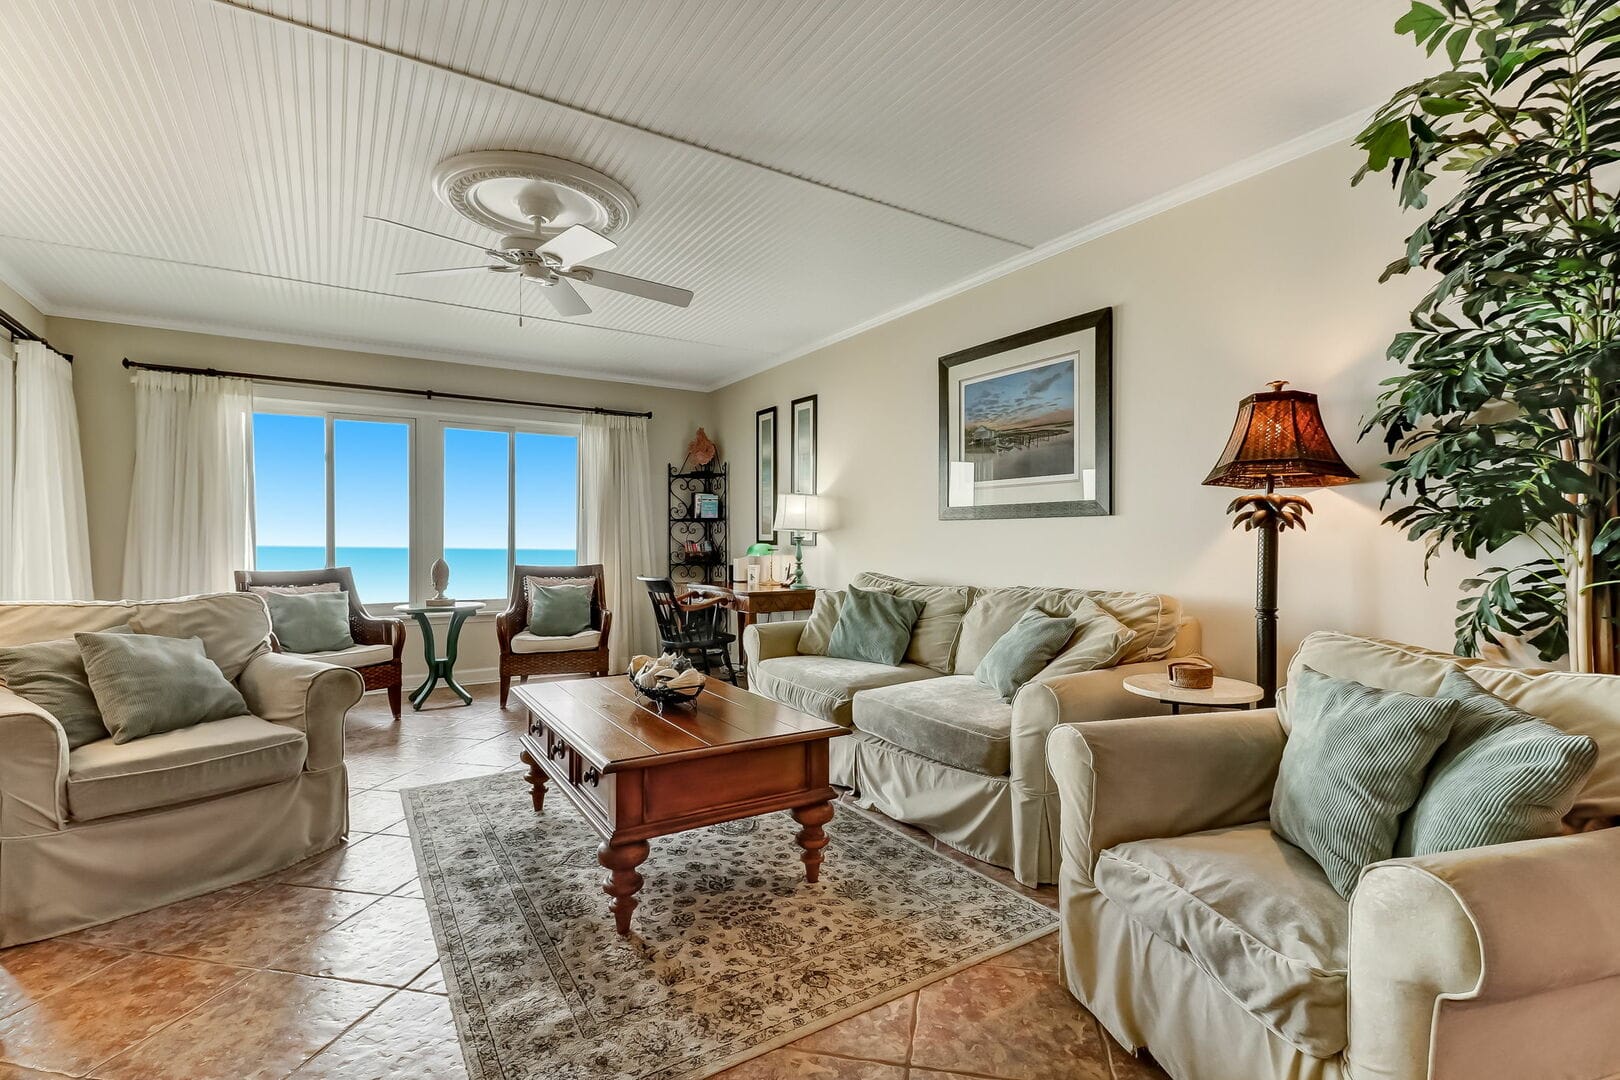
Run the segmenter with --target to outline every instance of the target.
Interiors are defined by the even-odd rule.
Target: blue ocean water
[[[401,603],[411,598],[407,549],[400,547],[338,547],[335,552],[337,565],[347,565],[353,569],[356,590],[366,604]],[[450,568],[448,594],[466,600],[495,600],[509,596],[510,576],[505,549],[453,548],[445,550],[444,557]],[[261,545],[256,548],[256,568],[263,570],[302,570],[325,565],[324,547]],[[573,566],[577,561],[574,549],[519,549],[515,552],[518,564]],[[426,582],[417,592],[426,595]]]

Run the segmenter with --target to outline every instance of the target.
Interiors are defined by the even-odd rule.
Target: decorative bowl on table
[[[627,676],[638,694],[656,703],[661,708],[673,704],[689,704],[701,694],[707,681],[705,676],[694,668],[686,658],[667,653],[659,657],[638,656],[631,659]]]

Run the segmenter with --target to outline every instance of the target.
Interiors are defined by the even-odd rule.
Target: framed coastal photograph
[[[940,357],[940,519],[947,520],[1050,516],[1101,516],[1111,514],[1111,309],[1104,308]]]
[[[756,535],[758,542],[775,543],[774,523],[776,511],[777,471],[777,408],[773,406],[756,411]]]
[[[791,449],[790,492],[797,494],[816,494],[817,427],[818,395],[810,395],[793,400],[790,407],[790,443]]]

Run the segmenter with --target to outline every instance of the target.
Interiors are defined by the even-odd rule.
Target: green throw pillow
[[[1340,896],[1350,897],[1362,868],[1392,856],[1403,816],[1418,799],[1428,765],[1449,734],[1458,702],[1366,687],[1354,681],[1330,677],[1305,666],[1289,685],[1291,730],[1283,751],[1270,809],[1272,831],[1309,854],[1319,864]]]
[[[207,655],[199,638],[172,638],[145,634],[77,633],[75,637],[91,689],[103,721],[114,742],[121,744],[142,737],[248,713],[243,697]]]
[[[851,586],[848,590],[829,640],[826,652],[827,656],[894,666],[902,664],[909,643],[912,629],[924,607],[923,601],[903,598],[884,592],[861,589]]]
[[[17,694],[50,713],[63,727],[70,750],[107,738],[109,733],[104,725],[88,680],[76,640],[67,638],[0,648],[0,682]],[[126,626],[107,631],[111,633],[130,633]]]
[[[272,627],[283,651],[304,654],[340,651],[354,646],[350,622],[349,594],[342,590],[326,592],[277,593],[271,592],[262,594],[269,608]]]
[[[544,637],[562,637],[577,634],[590,628],[592,588],[580,586],[536,586],[530,589],[530,618],[528,630],[531,634]]]
[[[1590,737],[1567,734],[1493,695],[1458,668],[1447,672],[1436,697],[1458,701],[1450,737],[1436,756],[1421,796],[1405,820],[1395,851],[1396,855],[1422,855],[1555,836],[1597,761],[1597,745]]]
[[[974,677],[976,682],[993,690],[1000,695],[1003,701],[1010,702],[1021,687],[1048,665],[1063,648],[1078,628],[1074,619],[1054,617],[1036,609],[1025,613],[992,645],[975,670]]]

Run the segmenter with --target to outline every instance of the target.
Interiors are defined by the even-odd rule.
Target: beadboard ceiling
[[[50,313],[681,386],[716,386],[1214,175],[1236,175],[1321,141],[1321,130],[1376,102],[1415,73],[1414,51],[1390,33],[1398,0],[1300,4],[1295,0],[359,0],[4,0],[0,19],[0,275]],[[684,310],[587,288],[595,312],[578,320],[514,319],[516,282],[493,274],[412,281],[395,271],[457,264],[457,246],[365,222],[374,213],[487,244],[494,239],[435,200],[428,179],[434,163],[459,152],[493,148],[543,151],[606,171],[634,192],[640,211],[599,266],[692,288],[697,298]]]

